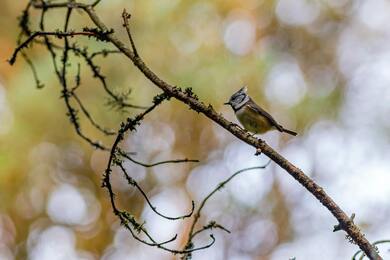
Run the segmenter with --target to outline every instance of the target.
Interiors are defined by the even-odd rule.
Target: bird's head
[[[237,109],[239,108],[249,100],[249,96],[247,94],[247,86],[245,86],[233,94],[228,102],[224,103],[224,105],[230,105],[233,109]]]

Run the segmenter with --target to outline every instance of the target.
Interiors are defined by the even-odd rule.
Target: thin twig
[[[104,128],[97,123],[95,121],[92,117],[88,111],[85,107],[80,99],[74,91],[71,92],[74,99],[75,99],[79,106],[81,110],[93,126],[101,132],[106,135],[115,135],[115,132],[111,130],[108,130]]]
[[[235,177],[240,174],[244,172],[259,169],[264,169],[270,164],[271,160],[268,163],[262,166],[251,167],[242,169],[237,171],[225,180],[218,184],[202,201],[199,207],[195,213],[194,218],[191,225],[188,237],[188,239],[184,248],[188,248],[193,243],[192,241],[195,236],[208,229],[217,228],[219,228],[229,233],[231,232],[222,226],[214,222],[212,222],[197,231],[194,231],[195,227],[197,223],[200,218],[202,209],[206,204],[209,199],[218,191],[223,188],[229,182]],[[182,257],[185,258],[189,258],[186,256]]]
[[[193,214],[195,207],[194,201],[193,200],[191,204],[192,204],[190,212],[184,215],[175,217],[170,217],[163,214],[158,211],[156,207],[152,204],[150,200],[146,194],[136,181],[131,177],[129,175],[121,162],[118,165],[124,174],[125,177],[129,184],[136,187],[140,193],[141,193],[145,200],[152,210],[154,212],[158,215],[166,219],[171,220],[175,220],[184,219],[189,217]]]
[[[362,253],[361,258],[360,256],[359,260],[363,260],[366,255],[367,254],[364,254],[362,250],[359,250],[353,255],[352,260],[356,260],[356,257],[361,253]],[[379,244],[390,243],[390,240],[379,240],[377,241],[376,241],[372,244],[375,246]]]
[[[43,88],[44,86],[39,79],[35,66],[32,61],[24,51],[21,51],[21,54],[22,56],[29,66],[32,72],[34,79],[34,80],[36,84],[36,88],[39,89]]]
[[[120,54],[121,52],[117,50],[109,50],[103,49],[103,50],[95,52],[90,55],[90,59],[92,59],[98,56],[101,56],[106,57],[110,54]]]
[[[15,62],[18,54],[22,49],[27,47],[29,43],[33,41],[36,37],[49,36],[55,36],[58,38],[62,38],[73,37],[79,35],[91,37],[91,36],[95,36],[97,35],[93,32],[88,31],[82,32],[68,32],[64,31],[64,32],[59,31],[55,32],[38,31],[33,33],[32,32],[31,36],[27,39],[14,50],[14,52],[11,57],[8,61],[12,66]]]
[[[129,19],[130,21],[131,15],[128,13],[127,12],[125,8],[122,13],[123,23],[123,25],[126,29],[127,34],[130,41],[133,52],[135,57],[138,57],[138,53],[131,33],[130,30]]]
[[[141,162],[132,158],[129,154],[124,152],[121,150],[119,150],[119,153],[124,157],[134,163],[142,166],[148,168],[154,167],[160,165],[174,163],[180,163],[195,162],[199,162],[199,160],[193,159],[183,158],[185,159],[178,159],[161,161],[149,164]]]
[[[126,101],[126,95],[122,96],[119,96],[112,91],[108,86],[107,82],[106,81],[106,77],[101,74],[100,69],[93,61],[93,59],[96,55],[100,55],[100,53],[103,55],[104,52],[96,52],[98,53],[89,55],[87,51],[84,49],[85,50],[80,49],[75,46],[71,46],[70,49],[77,55],[79,55],[84,58],[84,59],[86,63],[89,67],[92,72],[94,77],[98,79],[103,87],[103,88],[108,95],[114,100],[114,104],[116,104],[121,108],[127,108],[142,109],[147,109],[148,107],[138,105],[134,105],[127,102]],[[113,51],[111,51],[111,53],[116,53]]]

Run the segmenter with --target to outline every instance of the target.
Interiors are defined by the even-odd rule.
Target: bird
[[[267,132],[271,130],[277,130],[280,132],[289,134],[296,137],[297,133],[296,132],[289,130],[285,128],[281,125],[267,112],[258,105],[251,99],[247,93],[247,86],[244,86],[230,97],[230,100],[223,105],[230,105],[234,111],[237,118],[244,128],[248,131],[254,134],[262,134]]]

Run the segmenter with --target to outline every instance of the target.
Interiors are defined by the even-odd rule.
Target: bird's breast
[[[266,132],[272,129],[272,126],[268,119],[256,111],[252,109],[245,106],[237,111],[236,112],[237,119],[238,119],[245,129],[255,134],[262,133]]]

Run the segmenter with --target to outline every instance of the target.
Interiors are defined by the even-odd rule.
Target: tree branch
[[[77,133],[96,147],[106,151],[106,148],[83,135],[77,122],[77,115],[75,111],[70,105],[71,94],[66,82],[66,69],[69,53],[72,49],[67,37],[82,35],[87,36],[93,36],[98,40],[108,41],[117,47],[119,51],[129,58],[138,69],[157,87],[163,91],[161,99],[155,100],[153,105],[133,119],[128,118],[127,122],[122,124],[111,150],[107,168],[104,175],[102,186],[107,188],[114,213],[121,219],[122,224],[128,228],[135,239],[149,245],[158,247],[173,253],[185,254],[211,246],[215,240],[211,234],[212,241],[207,246],[188,250],[172,250],[162,246],[176,239],[176,236],[170,240],[158,244],[146,231],[141,224],[137,223],[131,215],[118,209],[115,204],[114,195],[110,182],[111,166],[121,154],[118,146],[123,138],[126,131],[134,129],[136,125],[164,99],[172,97],[182,102],[197,112],[201,113],[219,125],[244,142],[260,151],[285,170],[327,208],[337,220],[339,229],[345,231],[348,235],[370,259],[381,260],[375,246],[369,242],[361,231],[341,208],[327,195],[325,191],[301,170],[291,163],[262,140],[257,138],[226,119],[219,113],[215,111],[211,105],[207,105],[200,101],[190,88],[182,89],[165,81],[158,76],[147,66],[138,53],[132,37],[128,21],[130,16],[124,11],[122,15],[131,45],[131,49],[118,39],[113,31],[107,28],[93,9],[101,0],[97,0],[90,4],[82,4],[72,0],[64,2],[48,3],[42,0],[30,0],[22,16],[20,25],[27,36],[27,40],[17,47],[9,61],[10,65],[15,62],[17,54],[37,37],[42,36],[52,57],[56,73],[59,78],[63,89],[62,91],[69,115]],[[67,8],[67,13],[63,32],[44,32],[43,27],[43,16],[48,8]],[[68,32],[68,24],[71,13],[74,8],[85,11],[97,28],[93,29],[85,28],[83,32]],[[28,27],[28,10],[31,6],[42,9],[42,15],[40,24],[42,32],[32,32]],[[64,47],[61,68],[58,67],[53,46],[49,41],[48,36],[64,37]],[[135,235],[134,231],[143,232],[151,242],[143,240]],[[129,222],[135,230],[130,229]]]
[[[369,258],[377,260],[382,259],[377,252],[374,247],[365,237],[360,230],[340,207],[335,203],[331,197],[327,195],[323,188],[316,183],[300,169],[294,165],[268,145],[265,141],[255,138],[249,133],[235,126],[221,115],[215,111],[211,105],[206,105],[191,95],[189,95],[184,91],[177,87],[166,82],[159,77],[145,64],[143,60],[132,51],[112,33],[106,36],[119,50],[123,52],[144,75],[159,88],[178,100],[186,104],[192,109],[203,114],[241,140],[259,150],[268,157],[284,169],[326,207],[338,221],[341,227],[365,253]],[[87,6],[82,8],[89,16],[96,26],[104,32],[108,29],[91,7]]]

